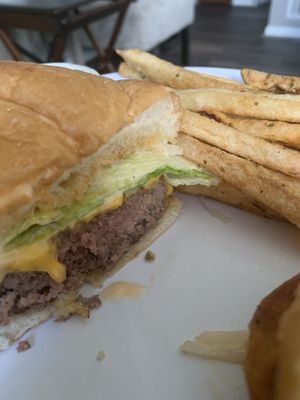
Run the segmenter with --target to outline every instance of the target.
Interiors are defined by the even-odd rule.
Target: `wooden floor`
[[[190,58],[189,65],[195,65],[236,68],[247,67],[260,69],[272,72],[300,75],[300,40],[290,39],[263,38],[263,30],[267,23],[268,11],[268,6],[262,6],[254,8],[248,7],[232,7],[224,5],[207,5],[198,5],[196,21],[190,30]],[[175,63],[180,63],[179,48],[179,38],[174,38],[161,47],[160,56]]]

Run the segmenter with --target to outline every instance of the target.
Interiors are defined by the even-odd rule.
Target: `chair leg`
[[[106,49],[101,48],[92,31],[88,25],[84,25],[83,29],[85,32],[96,52],[100,61],[100,63],[96,69],[101,72],[114,72],[116,69],[112,61],[112,58],[114,54],[114,45],[117,39],[125,17],[130,1],[131,0],[127,0],[124,4],[119,10],[117,19],[115,25],[113,29],[109,43]],[[75,13],[80,14],[80,10],[77,9]]]
[[[104,52],[99,45],[99,44],[94,35],[92,31],[88,25],[85,25],[83,28],[86,34],[94,48],[96,52],[100,59],[104,57]]]
[[[14,59],[14,60],[19,61],[23,60],[21,52],[19,50],[13,42],[6,31],[5,30],[1,28],[0,31],[0,38],[7,49]]]
[[[130,1],[127,1],[120,10],[113,31],[107,48],[105,52],[105,56],[103,62],[103,67],[105,68],[106,67],[111,73],[115,70],[114,66],[111,64],[110,60],[111,60],[114,49],[114,45],[118,37],[120,31],[123,24],[123,21],[126,15],[127,11]]]
[[[101,63],[102,60],[106,60],[106,55],[104,50],[102,50],[100,46],[90,28],[87,24],[83,28],[86,33],[96,52],[100,61],[100,65],[98,65],[98,67],[100,72],[105,72],[110,71],[108,72],[113,72],[115,71],[115,67],[114,67],[112,62],[111,59],[106,61],[104,66]]]
[[[57,34],[54,38],[54,39],[51,45],[50,51],[48,57],[48,62],[62,62],[63,60],[63,55],[65,47],[66,41],[66,39],[65,34]]]
[[[185,66],[189,65],[189,49],[190,43],[189,36],[189,27],[185,27],[181,32],[181,63],[184,67]]]

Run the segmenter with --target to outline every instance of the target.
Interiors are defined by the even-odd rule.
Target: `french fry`
[[[222,78],[201,73],[190,71],[163,60],[151,54],[138,49],[131,49],[127,50],[116,50],[117,54],[126,62],[131,71],[135,71],[139,75],[145,76],[147,80],[176,89],[203,88],[226,88],[236,90],[248,90],[253,91],[253,89],[244,85],[229,79]]]
[[[241,191],[241,190],[236,187],[225,181],[221,181],[218,185],[210,186],[197,185],[191,186],[180,186],[176,188],[177,191],[189,194],[198,195],[208,197],[233,206],[239,208],[243,210],[266,218],[273,219],[281,221],[287,221],[283,217],[274,211],[269,208],[264,204],[259,201],[255,200]]]
[[[249,69],[242,69],[241,73],[243,78],[244,82],[252,87],[257,89],[275,92],[282,93],[300,94],[300,77],[288,76],[267,73],[265,72]]]
[[[181,99],[183,107],[192,111],[203,111],[208,113],[216,111],[242,116],[251,117],[261,119],[277,120],[291,122],[300,122],[300,95],[281,95],[265,93],[258,93],[240,92],[232,90],[218,89],[193,89],[189,90],[178,90],[177,93]]]
[[[271,141],[279,142],[288,146],[300,149],[300,124],[276,121],[254,119],[252,118],[246,118],[229,115],[220,112],[214,111],[209,112],[216,120],[234,128],[238,130],[249,134],[255,136]]]
[[[118,73],[123,76],[127,78],[141,80],[141,79],[145,79],[145,77],[143,77],[143,75],[132,69],[130,67],[127,63],[123,62],[119,65]]]
[[[272,171],[251,161],[242,158],[202,142],[185,134],[181,134],[178,139],[178,143],[183,149],[184,156],[201,165],[205,165],[208,170],[228,182],[237,187],[251,197],[265,204],[272,209],[300,228],[300,181],[276,171]]]
[[[229,152],[256,162],[269,168],[280,171],[288,175],[300,178],[300,152],[288,148],[276,143],[271,143],[263,139],[239,131],[207,117],[196,113],[185,110],[181,128],[182,131],[192,136]]]
[[[203,332],[192,340],[188,340],[184,342],[180,349],[186,353],[205,358],[218,360],[226,362],[241,364],[244,362],[249,334],[249,330],[229,331],[220,331],[205,331]]]
[[[297,82],[300,78],[275,76],[253,71],[244,70],[244,78],[251,85],[244,85],[231,80],[190,71],[162,60],[152,54],[136,49],[116,51],[124,60],[119,69],[120,74],[133,79],[144,79],[173,88],[179,96],[186,111],[182,123],[182,132],[186,131],[190,136],[183,133],[178,137],[178,143],[183,147],[185,156],[205,167],[224,181],[218,186],[213,188],[201,187],[179,189],[205,195],[271,218],[288,220],[300,228],[300,153],[295,149],[300,149],[300,100],[300,95],[297,95]],[[294,94],[276,94],[257,90],[262,88],[274,92],[289,92]],[[213,115],[214,119],[188,111],[202,112]]]

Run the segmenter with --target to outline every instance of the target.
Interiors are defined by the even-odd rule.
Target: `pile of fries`
[[[178,141],[184,151],[185,156],[221,178],[221,183],[215,187],[196,186],[192,187],[180,187],[181,191],[210,197],[263,216],[280,220],[287,220],[300,227],[300,78],[274,75],[252,70],[242,70],[244,84],[231,80],[186,70],[140,50],[133,49],[117,51],[124,61],[120,66],[119,73],[127,77],[137,79],[144,79],[173,88],[180,98],[185,111],[182,122],[181,133]]]

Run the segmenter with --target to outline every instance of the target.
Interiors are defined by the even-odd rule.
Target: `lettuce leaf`
[[[29,244],[52,235],[83,220],[88,215],[105,203],[109,198],[119,193],[127,193],[134,192],[147,183],[150,179],[164,175],[169,182],[174,186],[184,184],[201,184],[206,185],[217,184],[218,180],[211,174],[192,163],[179,156],[173,155],[169,155],[155,154],[149,151],[145,151],[133,154],[118,162],[109,167],[102,168],[94,178],[94,183],[91,189],[78,201],[69,206],[51,210],[46,212],[37,208],[32,212],[16,227],[7,235],[5,249],[10,249]]]

